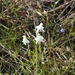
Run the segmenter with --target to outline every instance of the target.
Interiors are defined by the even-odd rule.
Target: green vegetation
[[[19,0],[4,0],[0,1],[0,75],[75,75],[75,1],[73,0],[69,1],[71,0],[57,0],[54,2],[48,2],[48,0],[44,2],[43,1],[43,0],[34,0],[26,1],[28,0],[23,1]],[[40,23],[43,24],[41,27],[43,30],[40,30],[43,32],[37,32],[37,27]],[[23,37],[21,37],[25,35],[26,37],[26,46],[23,41]],[[41,39],[37,38],[40,36]],[[40,42],[40,44],[38,40],[42,41]],[[28,42],[27,40],[28,38]]]

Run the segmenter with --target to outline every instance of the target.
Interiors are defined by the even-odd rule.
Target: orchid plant
[[[37,29],[36,32],[46,32],[44,30],[43,23],[40,23],[39,25],[34,28]]]
[[[35,38],[36,44],[41,44],[39,43],[44,42],[44,37],[42,36],[38,33],[36,37]]]
[[[30,42],[26,37],[25,35],[21,36],[23,37],[23,40],[22,41],[24,45],[31,43]]]
[[[40,23],[39,25],[35,27],[36,31],[36,37],[34,39],[36,43],[36,49],[35,47],[36,53],[35,51],[36,57],[36,75],[38,75],[38,52],[37,45],[38,43],[39,45],[39,49],[41,53],[41,45],[40,44],[42,43],[44,43],[44,37],[42,35],[41,36],[39,32],[46,32],[44,30],[43,23]],[[27,39],[25,35],[21,36],[23,37],[23,40],[22,41],[24,45],[27,45],[27,43],[29,48],[29,45],[30,41]],[[30,50],[28,50],[28,54],[30,57]]]

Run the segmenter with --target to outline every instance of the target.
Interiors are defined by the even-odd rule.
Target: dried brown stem
[[[48,12],[52,12],[64,7],[70,3],[74,2],[75,0],[73,0],[68,2],[67,2],[61,5],[54,9],[47,11]]]

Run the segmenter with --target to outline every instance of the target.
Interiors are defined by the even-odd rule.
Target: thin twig
[[[52,12],[64,7],[70,3],[71,3],[75,0],[71,0],[73,1],[70,1],[57,7],[57,8],[47,11],[48,12]]]

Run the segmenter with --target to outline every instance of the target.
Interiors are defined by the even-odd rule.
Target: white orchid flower
[[[41,36],[38,32],[37,37],[35,37],[36,44],[41,44],[39,43],[44,42],[44,38],[45,37]]]
[[[41,24],[35,27],[37,29],[36,32],[46,32],[44,30],[43,23],[39,23]]]
[[[23,42],[22,40],[23,44],[25,44],[25,45],[30,43],[30,42],[26,37],[25,35],[21,36],[23,37]]]

